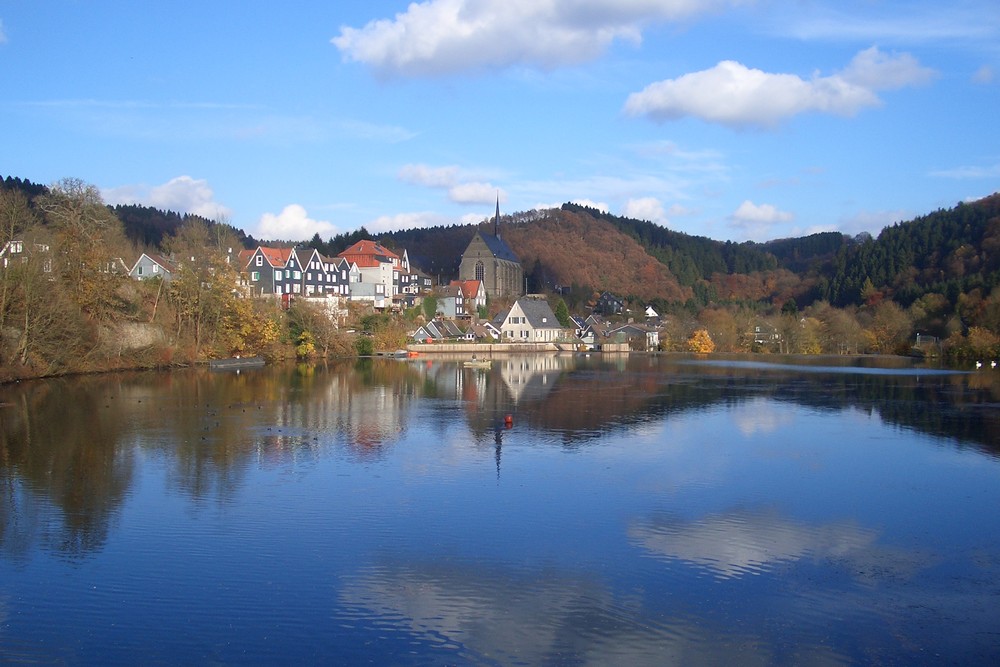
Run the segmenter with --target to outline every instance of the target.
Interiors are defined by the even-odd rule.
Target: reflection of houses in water
[[[398,440],[404,429],[406,412],[413,393],[405,390],[395,377],[371,385],[360,382],[358,372],[319,372],[308,379],[305,394],[309,400],[296,400],[294,388],[278,406],[274,418],[275,426],[284,432],[297,435],[300,443],[327,439],[332,436],[349,449],[364,457],[377,455],[381,448]]]
[[[524,355],[498,361],[499,374],[507,388],[515,405],[526,400],[538,400],[544,398],[551,390],[555,379],[573,364],[570,356],[549,355]]]
[[[375,455],[384,446],[397,440],[404,429],[404,415],[409,401],[407,396],[394,391],[392,386],[376,386],[362,390],[357,387],[340,387],[344,390],[337,398],[337,413],[338,428],[346,439],[348,447],[363,455]]]

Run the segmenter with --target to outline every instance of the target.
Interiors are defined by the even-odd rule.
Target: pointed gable
[[[475,300],[478,296],[482,287],[482,283],[477,280],[452,280],[449,286],[458,287],[461,291],[463,297],[468,300]]]
[[[293,251],[289,248],[275,248],[259,246],[255,254],[259,253],[270,266],[275,269],[284,268],[288,262],[289,258]]]

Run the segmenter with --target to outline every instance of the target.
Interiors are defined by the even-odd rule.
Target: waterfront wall
[[[498,343],[494,344],[461,342],[463,343],[414,343],[407,346],[407,350],[424,354],[445,354],[452,353],[466,355],[489,356],[496,354],[536,353],[541,352],[574,351],[575,347],[569,344],[543,343]]]
[[[455,343],[412,343],[407,346],[408,351],[423,354],[459,354],[469,356],[474,354],[480,357],[487,357],[497,354],[507,355],[546,352],[574,352],[578,350],[577,344],[569,343],[540,342],[536,343],[480,343],[459,342]],[[629,352],[629,347],[627,343],[605,344],[601,346],[599,351],[608,352]]]

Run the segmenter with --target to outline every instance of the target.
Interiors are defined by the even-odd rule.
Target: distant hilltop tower
[[[459,270],[459,280],[476,280],[482,282],[486,293],[491,297],[520,296],[523,292],[523,270],[518,258],[500,237],[500,213],[498,192],[494,222],[493,234],[485,233],[478,227],[462,257]]]

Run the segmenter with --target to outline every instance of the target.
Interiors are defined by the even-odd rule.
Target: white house
[[[547,302],[543,299],[528,297],[519,298],[497,324],[502,333],[503,342],[553,342],[565,336],[567,331],[561,326]]]

